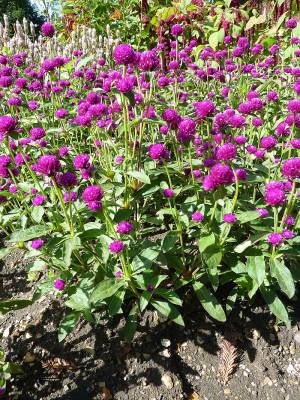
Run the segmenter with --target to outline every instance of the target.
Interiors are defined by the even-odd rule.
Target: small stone
[[[164,349],[166,350],[163,350],[160,354],[163,356],[167,358],[170,358],[171,356],[171,355],[168,349]]]
[[[174,385],[172,379],[170,375],[166,374],[164,374],[161,379],[162,382],[168,389],[172,389]]]
[[[261,336],[260,332],[258,330],[254,329],[253,332],[253,338],[256,340],[258,340]]]
[[[294,341],[299,345],[300,345],[300,331],[299,331],[295,333],[294,337]]]
[[[243,374],[243,376],[248,377],[248,375],[247,371],[244,371]]]
[[[289,351],[291,355],[294,355],[296,352],[295,344],[293,343],[292,342],[289,348]]]
[[[273,384],[273,383],[271,379],[267,376],[264,380],[262,384],[262,386],[267,386],[265,385],[272,386]]]
[[[167,348],[170,347],[171,343],[172,342],[168,339],[163,338],[161,341],[162,346]]]
[[[27,339],[33,338],[32,337],[32,335],[28,332],[26,332],[25,337]]]
[[[2,337],[5,339],[9,337],[10,333],[11,326],[10,328],[10,326],[6,328],[3,332]]]
[[[63,390],[65,392],[69,391],[69,386],[68,385],[64,385]]]
[[[226,395],[230,395],[231,394],[231,390],[229,388],[225,388],[224,390],[224,394]]]
[[[24,357],[23,360],[26,363],[32,363],[34,362],[36,358],[34,354],[29,352],[27,352]]]

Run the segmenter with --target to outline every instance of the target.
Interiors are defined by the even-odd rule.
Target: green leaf
[[[264,299],[268,305],[271,312],[280,320],[288,324],[289,320],[289,319],[287,311],[284,305],[277,295],[275,291],[274,291],[269,287],[267,287],[263,285],[261,285],[260,290]]]
[[[223,42],[225,34],[225,32],[223,28],[220,29],[220,30],[211,34],[208,41],[209,41],[209,45],[215,50],[218,46],[218,44]]]
[[[203,253],[203,257],[205,262],[209,269],[214,269],[220,265],[222,258],[222,253],[215,247],[210,247],[207,251]]]
[[[223,308],[216,298],[207,288],[203,283],[199,282],[195,282],[193,285],[194,290],[199,300],[203,307],[208,313],[210,315],[215,319],[219,321],[224,322],[226,321],[226,315],[223,309]]]
[[[41,206],[35,206],[37,207],[33,207],[31,214],[32,217],[35,222],[40,223],[42,220],[43,216],[45,212],[43,207]]]
[[[77,71],[78,70],[85,66],[91,61],[95,58],[93,56],[89,56],[87,57],[86,57],[80,60],[76,66]]]
[[[131,341],[133,338],[137,328],[138,314],[138,305],[136,304],[134,304],[127,318],[126,323],[122,331],[123,334],[128,341]]]
[[[159,288],[155,290],[155,295],[158,296],[164,297],[165,299],[174,304],[180,306],[182,306],[182,301],[178,295],[177,294],[177,293],[172,290],[164,288]]]
[[[128,175],[146,184],[150,184],[151,182],[149,176],[143,171],[132,171],[128,172]]]
[[[26,229],[25,229],[13,232],[9,241],[10,242],[23,242],[27,241],[43,236],[47,235],[51,230],[49,226],[43,225],[36,225]]]
[[[167,233],[163,240],[162,247],[163,252],[167,253],[168,252],[174,248],[175,244],[178,239],[178,235],[177,232],[173,231],[171,231]]]
[[[63,259],[67,267],[69,267],[71,264],[71,260],[72,254],[75,249],[79,247],[81,242],[79,237],[68,237],[64,242],[64,254]]]
[[[265,263],[264,256],[251,256],[253,257],[248,257],[247,263],[248,271],[247,269],[248,274],[257,284],[259,286],[263,283],[266,273],[266,267]]]
[[[3,315],[10,311],[13,311],[21,309],[26,307],[32,304],[32,301],[30,300],[20,300],[16,299],[18,300],[0,301],[0,315]]]
[[[157,245],[153,244],[153,246],[149,247],[144,250],[139,254],[135,256],[132,262],[132,268],[134,272],[136,272],[141,269],[145,269],[151,267],[152,264],[154,260],[156,260],[160,253],[160,249]]]
[[[122,305],[124,300],[125,294],[126,293],[125,289],[122,289],[118,291],[113,295],[109,304],[109,315],[112,316],[113,316],[119,313],[121,310]]]
[[[176,307],[172,304],[166,301],[154,300],[152,300],[151,303],[161,314],[167,317],[178,324],[182,326],[184,326],[184,322],[182,317],[180,313]]]
[[[12,248],[2,248],[4,249],[0,249],[0,260],[1,260],[7,256],[12,250]]]
[[[65,303],[66,305],[76,311],[82,311],[90,308],[90,304],[89,299],[86,293],[83,289],[79,288],[77,288],[76,292],[72,295],[70,297]]]
[[[60,323],[58,329],[58,341],[61,342],[66,338],[66,336],[70,334],[75,327],[78,321],[80,316],[80,312],[76,311],[73,311],[66,315],[62,321]]]
[[[120,287],[124,286],[124,281],[120,279],[110,278],[111,279],[106,279],[102,281],[97,285],[96,286],[92,293],[90,298],[91,302],[92,303],[96,306],[100,305],[103,300],[112,296],[118,291]]]
[[[215,244],[215,237],[213,233],[209,234],[211,235],[206,236],[202,236],[199,240],[199,251],[203,253],[206,249],[214,244]]]
[[[281,261],[277,259],[270,259],[270,264],[272,276],[276,278],[281,289],[289,298],[293,297],[295,293],[295,286],[294,282],[293,277],[290,270],[285,266],[284,261]]]
[[[145,310],[148,305],[153,293],[146,290],[141,294],[139,305],[141,314],[144,310]]]
[[[256,211],[249,211],[245,212],[242,213],[238,214],[237,213],[237,217],[240,222],[240,223],[244,224],[244,223],[252,221],[256,219],[260,218],[260,214]]]

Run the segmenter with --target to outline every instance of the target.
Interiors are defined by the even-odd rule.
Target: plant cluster
[[[27,267],[29,277],[37,286],[32,302],[51,291],[62,297],[67,312],[59,327],[59,339],[63,340],[81,317],[95,324],[103,311],[110,317],[124,313],[126,317],[124,333],[128,339],[133,337],[140,315],[149,306],[178,324],[185,325],[180,310],[183,301],[193,292],[207,313],[218,321],[224,322],[238,300],[252,301],[258,292],[279,321],[289,322],[285,301],[294,297],[299,274],[299,248],[300,108],[299,27],[295,19],[288,19],[281,31],[281,38],[271,45],[268,41],[250,46],[248,38],[242,36],[237,39],[227,35],[215,50],[209,46],[197,50],[197,39],[186,41],[184,27],[178,23],[171,27],[172,41],[166,70],[162,69],[163,46],[140,52],[128,44],[119,44],[114,48],[112,60],[102,56],[95,62],[78,47],[69,58],[59,54],[35,63],[29,62],[25,52],[0,56],[1,113],[0,118],[1,153],[0,158],[0,223],[9,245],[0,252],[2,258],[16,247],[26,250],[25,258],[32,260]],[[20,300],[0,302],[1,312],[28,304]],[[54,36],[53,26],[48,23],[41,28],[45,38]]]

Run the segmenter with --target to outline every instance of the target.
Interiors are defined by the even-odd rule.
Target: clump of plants
[[[2,54],[0,60],[1,115],[0,120],[1,149],[0,164],[1,187],[0,196],[0,222],[8,244],[1,252],[2,257],[17,247],[25,250],[25,258],[33,259],[27,267],[29,278],[37,282],[33,301],[51,291],[62,297],[67,312],[59,327],[59,339],[63,340],[81,317],[92,323],[96,322],[100,311],[111,317],[124,313],[127,320],[123,333],[129,339],[133,337],[140,316],[148,306],[180,325],[185,325],[180,310],[184,299],[192,292],[209,315],[223,323],[237,302],[243,300],[251,302],[259,292],[278,320],[289,323],[286,300],[294,298],[299,274],[299,247],[300,107],[299,30],[296,19],[288,19],[277,43],[257,43],[252,47],[245,36],[235,39],[227,34],[221,43],[199,49],[197,39],[185,40],[185,28],[179,23],[171,27],[172,40],[167,69],[162,69],[163,45],[141,52],[126,43],[114,47],[112,60],[101,57],[96,61],[80,47],[69,57],[58,54],[35,63],[29,62],[27,53]],[[45,37],[54,35],[50,23],[41,28]]]

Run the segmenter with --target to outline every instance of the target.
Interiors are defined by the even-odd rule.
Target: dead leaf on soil
[[[239,358],[240,354],[234,342],[235,341],[230,341],[224,338],[223,337],[220,345],[221,351],[219,370],[221,378],[222,385],[226,385],[230,377],[235,371],[237,367],[239,362]]]
[[[112,400],[113,398],[113,397],[109,389],[105,387],[101,388],[101,395],[100,399],[103,400]]]
[[[188,396],[186,400],[201,400],[200,396],[195,392],[192,393]]]
[[[76,367],[74,363],[70,361],[65,360],[57,357],[58,358],[51,359],[47,361],[42,363],[42,367],[45,369],[49,369],[56,373],[59,373],[63,371],[64,370],[72,370],[76,369]]]

